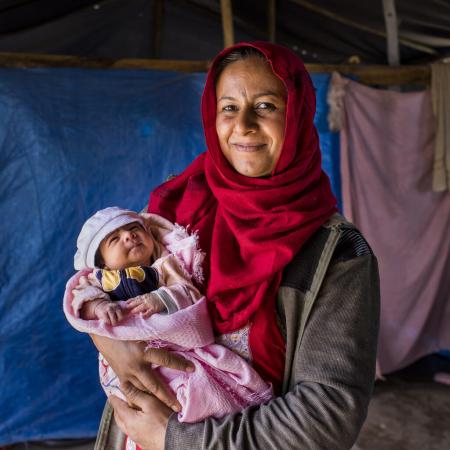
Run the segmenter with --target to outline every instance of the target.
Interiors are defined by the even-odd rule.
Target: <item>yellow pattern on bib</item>
[[[114,290],[119,286],[120,282],[120,274],[119,270],[102,270],[102,279],[101,281],[102,287],[105,292],[109,292]]]
[[[125,269],[125,271],[127,278],[134,279],[138,281],[139,282],[141,282],[145,280],[145,272],[143,268],[141,267],[130,267]]]
[[[120,270],[108,270],[104,269],[102,272],[102,278],[101,282],[103,290],[106,292],[110,292],[116,289],[119,285],[121,281],[120,274]],[[125,274],[128,279],[133,279],[139,282],[145,281],[145,270],[141,267],[130,267],[125,269]]]

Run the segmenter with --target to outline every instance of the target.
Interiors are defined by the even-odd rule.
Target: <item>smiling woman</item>
[[[200,246],[206,254],[204,290],[217,341],[246,357],[261,376],[273,386],[276,396],[265,404],[252,406],[219,419],[211,417],[197,423],[180,423],[167,407],[174,402],[162,383],[146,381],[145,362],[186,369],[187,365],[172,353],[165,351],[163,364],[156,354],[143,353],[136,343],[112,343],[94,336],[94,341],[118,374],[129,402],[138,406],[139,411],[116,399],[111,399],[117,425],[144,449],[221,449],[348,450],[353,446],[366,414],[374,378],[379,306],[378,272],[375,256],[357,229],[337,213],[328,178],[322,170],[318,136],[314,125],[315,103],[314,87],[302,61],[289,49],[263,42],[239,44],[223,51],[214,59],[207,78],[202,100],[202,116],[207,148],[183,173],[157,188],[151,195],[148,211],[198,231]],[[100,429],[97,450],[108,449],[117,429],[112,420],[104,419]],[[142,387],[153,395],[141,392]]]
[[[261,54],[249,56],[225,67],[216,80],[217,111],[216,122],[216,128],[220,146],[225,157],[231,165],[238,173],[251,177],[269,176],[274,170],[282,150],[282,146],[284,138],[286,99],[287,95],[285,87],[281,80],[274,75],[267,62]]]

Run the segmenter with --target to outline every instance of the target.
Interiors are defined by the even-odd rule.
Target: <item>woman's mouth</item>
[[[258,144],[260,143],[253,144],[233,143],[232,142],[231,147],[240,152],[254,152],[259,151],[265,148],[266,144]]]

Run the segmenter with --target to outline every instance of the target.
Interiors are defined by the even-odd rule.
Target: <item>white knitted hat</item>
[[[117,207],[109,207],[96,213],[85,222],[77,239],[77,251],[74,257],[74,264],[75,270],[80,270],[89,268],[92,269],[96,268],[95,263],[95,255],[100,244],[104,238],[115,230],[123,226],[133,222],[138,222],[144,226],[144,222],[141,216],[135,212]]]

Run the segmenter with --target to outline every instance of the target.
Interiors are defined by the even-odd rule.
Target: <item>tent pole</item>
[[[152,39],[152,49],[151,54],[152,58],[156,59],[160,58],[161,53],[162,35],[163,24],[164,14],[164,0],[154,0],[153,9],[153,16]]]
[[[232,5],[231,0],[221,0],[221,8],[222,22],[224,41],[224,46],[225,48],[233,45],[234,43],[233,16],[232,11]]]
[[[391,66],[396,66],[400,65],[400,56],[398,34],[398,24],[395,4],[395,0],[382,0],[385,23],[386,28],[387,42],[387,48],[388,64]]]
[[[275,43],[276,41],[276,0],[269,0],[267,1],[268,11],[268,37],[270,42]]]

